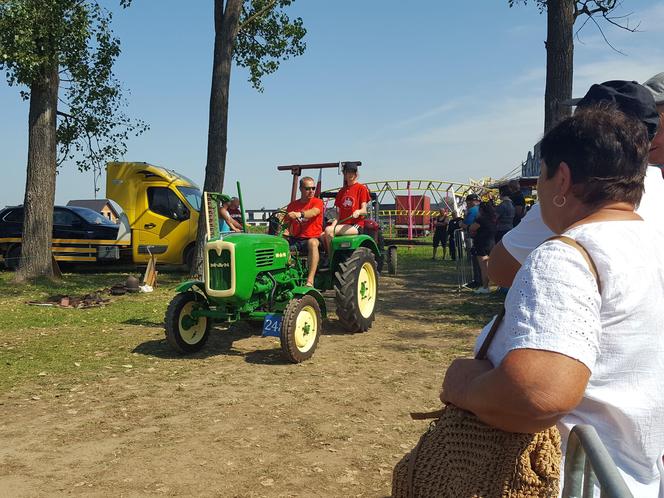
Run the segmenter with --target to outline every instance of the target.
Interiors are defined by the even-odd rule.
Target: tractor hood
[[[290,255],[288,242],[284,238],[265,234],[256,234],[234,233],[217,240],[210,241],[206,244],[205,253],[205,271],[206,293],[212,296],[228,298],[233,297],[240,301],[247,300],[251,296],[256,276],[260,273],[283,269],[287,266]]]

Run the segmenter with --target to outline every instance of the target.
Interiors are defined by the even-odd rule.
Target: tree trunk
[[[57,102],[59,79],[57,63],[50,67],[44,69],[39,80],[34,82],[30,89],[29,134],[27,175],[24,202],[24,216],[21,257],[15,280],[22,281],[43,276],[53,278],[51,246],[53,223],[53,209],[55,198],[57,152],[56,123]]]
[[[559,121],[571,115],[571,107],[559,104],[572,97],[573,67],[573,27],[575,19],[575,0],[548,0],[547,5],[547,39],[546,44],[547,62],[545,98],[545,120],[544,129],[545,133],[551,129]]]
[[[229,90],[234,44],[237,36],[243,0],[227,0],[224,9],[224,0],[214,0],[215,37],[212,80],[210,102],[207,159],[205,179],[203,187],[204,191],[221,192],[223,188],[226,162]],[[202,275],[203,254],[205,239],[205,214],[202,209],[198,227],[196,248],[194,260],[191,270],[192,275]]]

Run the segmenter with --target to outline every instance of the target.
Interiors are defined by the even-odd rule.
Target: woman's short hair
[[[601,103],[589,107],[577,110],[574,115],[560,122],[543,137],[541,144],[541,154],[547,166],[547,178],[553,178],[562,161],[570,167],[574,195],[587,205],[595,206],[608,201],[628,202],[637,206],[643,194],[649,144],[647,130],[644,124],[620,111],[613,103]]]

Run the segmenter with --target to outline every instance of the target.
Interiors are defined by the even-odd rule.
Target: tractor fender
[[[366,238],[368,239],[363,240],[360,245],[359,247],[364,247],[369,249],[373,252],[376,259],[380,258],[381,257],[381,253],[375,241],[371,238]]]
[[[203,281],[195,280],[190,280],[181,283],[177,286],[175,290],[179,293],[186,292],[190,290],[201,293],[202,295],[206,296],[205,289],[205,285]]]
[[[309,295],[315,298],[319,305],[321,310],[322,318],[325,319],[327,318],[326,306],[325,301],[321,293],[316,289],[311,287],[305,286],[299,286],[294,288],[292,292],[296,296],[300,296]]]

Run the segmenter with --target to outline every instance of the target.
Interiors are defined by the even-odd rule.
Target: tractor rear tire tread
[[[361,266],[368,261],[372,264],[377,280],[376,261],[373,252],[367,248],[360,247],[353,252],[350,257],[340,264],[337,272],[335,273],[336,281],[334,288],[335,292],[336,312],[339,320],[346,330],[353,332],[365,332],[369,330],[375,318],[375,308],[371,315],[367,318],[361,315],[358,305],[357,286],[357,279]]]

